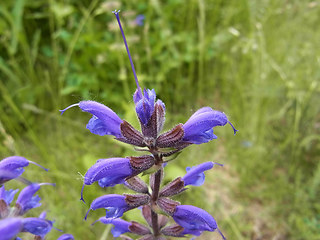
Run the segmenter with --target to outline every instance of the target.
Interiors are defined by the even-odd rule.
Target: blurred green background
[[[88,206],[79,201],[83,173],[99,158],[129,156],[135,153],[131,147],[114,141],[111,137],[93,135],[84,127],[91,116],[74,107],[61,116],[58,110],[84,99],[102,102],[113,109],[123,118],[138,125],[132,100],[135,84],[118,26],[111,10],[122,9],[121,17],[141,86],[156,89],[158,97],[165,102],[167,113],[165,129],[169,129],[178,122],[185,122],[198,107],[209,106],[226,113],[239,131],[235,137],[230,126],[215,129],[219,138],[209,143],[190,147],[166,168],[166,181],[184,174],[185,167],[208,161],[223,163],[224,167],[216,167],[207,174],[207,182],[200,188],[195,187],[176,198],[184,204],[192,204],[205,209],[213,215],[227,238],[240,240],[253,239],[320,239],[320,76],[320,56],[319,39],[320,3],[316,1],[286,0],[190,0],[112,1],[90,0],[13,0],[0,2],[0,158],[20,154],[51,169],[47,174],[34,166],[29,166],[24,176],[32,181],[57,183],[57,187],[44,186],[38,194],[43,198],[41,207],[29,213],[35,215],[47,209],[49,219],[54,219],[56,227],[73,234],[78,239],[114,239],[109,234],[110,228],[98,223],[93,227],[89,225],[105,212],[97,210],[91,213],[87,221],[82,221]],[[85,188],[85,198],[88,203],[101,194],[124,191],[120,185],[106,190],[94,185]],[[141,219],[139,210],[125,214],[127,220]],[[217,233],[206,233],[198,239],[221,239]],[[145,16],[144,24],[140,27],[135,20],[140,13]],[[60,233],[53,230],[47,239],[55,239]],[[22,188],[22,183],[9,184]]]

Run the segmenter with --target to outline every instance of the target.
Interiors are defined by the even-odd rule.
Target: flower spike
[[[142,97],[142,92],[140,87],[139,84],[138,80],[134,66],[131,56],[128,46],[123,29],[120,21],[119,14],[120,10],[111,11],[113,12],[116,17],[118,23],[123,39],[127,52],[130,62],[131,66],[134,76],[137,87],[138,92],[138,96],[139,95],[141,99]]]

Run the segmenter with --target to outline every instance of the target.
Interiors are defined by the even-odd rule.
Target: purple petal
[[[143,14],[139,14],[141,15],[137,15],[137,17],[135,19],[135,23],[139,26],[143,26],[145,17]]]
[[[148,122],[154,110],[155,101],[156,97],[156,94],[154,89],[150,90],[151,89],[144,89],[144,93],[142,97],[141,98],[136,90],[136,92],[133,97],[136,107],[136,112],[142,124],[147,125]]]
[[[87,125],[87,127],[92,133],[100,135],[112,135],[117,137],[121,137],[122,135],[120,129],[120,125],[122,121],[116,113],[112,110],[106,106],[100,103],[93,101],[81,101],[79,104],[80,109],[83,111],[91,113],[95,117],[91,119]],[[99,119],[99,121],[95,120]]]
[[[131,222],[128,222],[119,218],[114,219],[110,218],[102,217],[97,220],[105,224],[113,224],[114,226],[111,230],[113,237],[118,237],[122,234],[125,233],[130,232],[129,227],[131,224]]]
[[[213,134],[213,127],[226,125],[228,122],[228,118],[224,113],[217,111],[213,110],[209,107],[204,107],[195,112],[183,126],[185,134],[183,140],[187,142],[192,142],[190,143],[198,144],[205,143],[218,137]]]
[[[23,226],[22,223],[22,219],[20,218],[5,218],[7,219],[0,220],[0,239],[3,240],[10,240],[14,237],[21,231]]]
[[[49,170],[36,163],[28,160],[26,158],[19,156],[12,156],[4,159],[0,161],[0,172],[1,176],[0,179],[0,184],[12,179],[13,179],[19,176],[24,172],[23,168],[27,166],[31,163],[40,167],[47,171]]]
[[[72,234],[64,234],[60,236],[57,240],[74,240],[74,238]]]
[[[22,213],[20,214],[22,214],[31,209],[34,208],[41,206],[41,203],[38,202],[42,199],[37,195],[36,196],[32,196],[39,190],[41,185],[53,185],[55,184],[46,183],[36,184],[38,183],[34,183],[24,188],[20,193],[16,202],[17,205],[20,205]]]
[[[214,219],[210,214],[203,210],[199,208],[189,205],[180,205],[176,207],[176,211],[174,212],[173,217],[174,221],[184,228],[189,230],[210,231],[214,231],[217,229],[217,225],[215,220]]]
[[[24,232],[28,232],[35,235],[44,237],[48,232],[50,232],[52,228],[52,222],[44,219],[31,217],[29,218],[24,218],[23,221],[23,230]]]
[[[90,208],[87,213],[85,217],[86,220],[88,214],[91,210],[95,210],[100,208],[104,208],[107,210],[106,213],[106,217],[109,218],[117,218],[122,216],[124,212],[130,209],[125,200],[125,196],[114,194],[108,194],[110,195],[105,195],[97,198],[92,202]]]
[[[38,202],[41,200],[39,196],[38,195],[34,196],[33,195],[40,189],[40,185],[36,183],[34,183],[24,188],[20,193],[16,202],[16,204],[20,205],[22,213],[22,214],[29,210],[30,209],[35,208],[41,206],[41,203]]]
[[[213,164],[219,164],[217,165],[223,166],[223,165],[216,163],[210,162],[206,162],[199,165],[195,166],[191,168],[189,166],[187,169],[187,173],[182,179],[184,182],[185,186],[190,185],[197,186],[201,186],[204,182],[205,178],[204,171],[206,171],[210,169],[215,165]]]
[[[71,105],[63,110],[59,110],[63,113],[70,108],[75,106],[79,106],[82,111],[91,113],[93,116],[89,121],[86,127],[93,133],[101,136],[106,135],[112,135],[116,137],[122,137],[120,129],[120,125],[122,121],[118,115],[112,110],[108,107],[100,103],[93,101],[82,101],[77,104]]]
[[[0,189],[0,200],[4,200],[5,201],[7,205],[11,205],[9,204],[13,201],[15,194],[20,190],[18,189],[14,190],[10,189],[11,190],[5,190],[4,184]]]
[[[1,175],[0,179],[0,183],[13,179],[21,175],[24,171],[24,169],[23,168],[29,165],[29,161],[25,158],[18,156],[13,156],[5,158],[1,161],[0,162],[0,171]]]
[[[133,171],[130,164],[130,160],[127,158],[111,158],[107,159],[100,159],[89,169],[85,175],[84,180],[84,184],[81,193],[81,200],[84,201],[83,197],[83,193],[84,185],[90,185],[97,181],[101,187],[110,187],[115,185],[124,183],[125,178],[133,174]]]
[[[130,159],[126,158],[110,158],[108,159],[104,159],[100,160],[89,169],[85,175],[84,180],[85,185],[90,185],[96,181],[102,180],[103,178],[103,185],[104,187],[113,186],[119,183],[123,183],[125,178],[131,175],[132,175],[133,171],[130,164]]]

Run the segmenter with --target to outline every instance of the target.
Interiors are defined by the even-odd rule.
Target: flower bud
[[[126,187],[134,191],[141,193],[148,193],[148,187],[146,183],[140,178],[138,176],[134,176],[134,177],[127,179],[124,184]]]
[[[169,197],[180,193],[187,189],[184,188],[184,181],[180,179],[182,178],[180,177],[177,178],[162,188],[159,194],[160,197]]]
[[[157,205],[167,214],[172,216],[176,210],[176,207],[181,204],[180,203],[171,199],[162,197],[157,200]]]
[[[133,233],[139,235],[144,235],[151,234],[150,229],[147,227],[137,222],[133,221],[132,220],[130,227],[129,225],[129,230]]]
[[[176,147],[176,146],[182,139],[184,137],[184,133],[183,124],[179,124],[170,130],[162,134],[158,137],[156,142],[156,146],[161,148]]]
[[[144,140],[143,135],[130,124],[126,121],[125,120],[121,123],[120,127],[121,131],[123,137],[121,137],[117,138],[117,140],[133,145],[137,146],[142,147],[146,146],[144,142]]]

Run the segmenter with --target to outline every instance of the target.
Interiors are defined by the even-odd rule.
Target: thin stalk
[[[156,202],[158,198],[159,194],[161,179],[161,169],[155,173],[153,190],[152,195],[152,202]],[[152,224],[153,232],[154,236],[158,236],[160,234],[158,222],[158,216],[156,212],[155,213],[151,207],[151,212]]]
[[[118,11],[116,10],[112,12],[115,14],[115,15],[121,32],[126,49],[129,59],[134,76],[138,91],[138,93],[140,96],[141,97],[143,96],[142,93],[141,89],[139,85],[138,79],[136,73],[132,59],[128,46],[123,29],[120,21],[119,14],[120,10]]]

